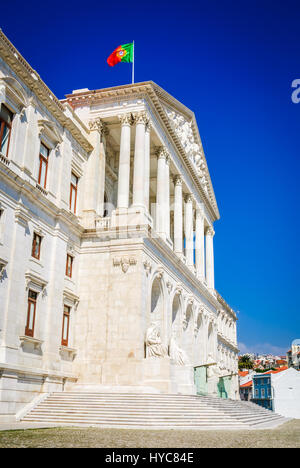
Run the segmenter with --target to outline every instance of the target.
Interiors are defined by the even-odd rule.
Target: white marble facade
[[[0,160],[0,420],[11,420],[19,416],[25,407],[45,393],[66,389],[125,392],[197,393],[194,374],[196,368],[206,368],[206,390],[217,396],[220,377],[231,379],[229,398],[238,398],[237,367],[236,315],[214,288],[214,222],[220,217],[194,114],[153,82],[148,82],[91,91],[87,89],[77,90],[60,102],[4,35],[0,31],[0,94],[2,134]]]

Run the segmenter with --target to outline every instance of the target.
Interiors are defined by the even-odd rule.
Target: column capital
[[[131,126],[133,122],[133,119],[131,114],[129,113],[125,113],[118,116],[119,120],[120,121],[122,125],[126,125]]]
[[[178,174],[174,176],[173,181],[175,186],[182,186],[183,182],[182,176]]]
[[[186,203],[193,203],[195,200],[193,195],[191,194],[186,194],[184,198]]]
[[[107,133],[107,128],[104,122],[99,118],[92,120],[89,121],[89,127],[90,131],[97,131],[102,135],[105,133]]]
[[[208,227],[206,230],[206,236],[211,236],[212,238],[215,234],[215,232],[212,227]]]
[[[134,123],[137,124],[143,124],[147,125],[150,120],[148,113],[144,111],[142,111],[134,114]]]
[[[158,147],[156,151],[156,155],[158,159],[164,159],[168,160],[170,155],[169,154],[169,153],[165,146],[160,146],[162,147]]]

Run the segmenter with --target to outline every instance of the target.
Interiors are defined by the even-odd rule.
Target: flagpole
[[[132,70],[132,84],[134,84],[134,40],[133,42],[133,55]]]

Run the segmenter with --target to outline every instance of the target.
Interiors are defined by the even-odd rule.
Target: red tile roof
[[[239,371],[239,375],[240,377],[244,377],[249,374],[249,371]]]
[[[288,369],[288,368],[289,367],[285,366],[281,368],[274,371],[275,370],[268,371],[264,373],[263,372],[263,376],[265,374],[275,374],[279,373]]]
[[[252,387],[253,381],[252,380],[244,384],[243,384],[239,386],[243,388],[248,387]]]

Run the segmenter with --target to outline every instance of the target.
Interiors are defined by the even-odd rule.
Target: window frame
[[[70,320],[71,311],[71,307],[65,304],[64,303],[63,309],[63,313],[62,330],[61,345],[67,347],[68,347],[69,339]],[[65,325],[65,317],[67,317],[67,332],[66,339],[64,339]]]
[[[37,260],[40,260],[41,251],[42,237],[41,235],[35,232],[34,231],[33,236],[32,245],[31,256]],[[36,237],[38,237],[40,239],[38,252],[38,256],[36,256],[34,255],[36,246]]]
[[[65,274],[67,277],[71,279],[73,274],[73,266],[74,256],[70,255],[72,254],[67,253],[66,263],[66,267]],[[68,274],[68,262],[69,258],[71,260],[70,269],[70,274]]]
[[[27,307],[27,316],[25,330],[25,336],[32,337],[34,337],[35,322],[36,316],[36,310],[38,293],[30,289],[28,292]],[[33,304],[33,313],[32,328],[29,328],[31,313],[31,307]],[[30,293],[33,293],[36,297],[34,298],[30,297]]]
[[[39,165],[38,180],[38,184],[43,188],[46,190],[47,181],[48,169],[49,159],[50,151],[49,147],[47,147],[41,140],[40,144],[39,159]],[[42,166],[44,162],[46,165],[45,175],[44,182],[44,186],[41,182]],[[41,146],[43,146],[47,151],[47,157],[44,156],[41,152]]]
[[[77,201],[78,187],[79,177],[73,172],[71,172],[70,191],[69,207],[70,211],[74,214],[76,214],[77,205]],[[74,190],[75,195],[74,206],[74,211],[72,208],[72,196]],[[73,175],[76,179],[76,184],[75,186],[72,182],[72,177]]]
[[[11,135],[12,131],[12,122],[10,123],[6,121],[0,116],[0,153],[5,157],[8,159],[9,150],[10,144]],[[8,127],[9,131],[8,141],[7,146],[6,154],[2,153],[1,150],[2,141],[4,130],[5,125]],[[11,120],[13,121],[14,115],[12,111],[4,104],[2,103],[1,105],[6,108],[9,113],[12,114]]]

